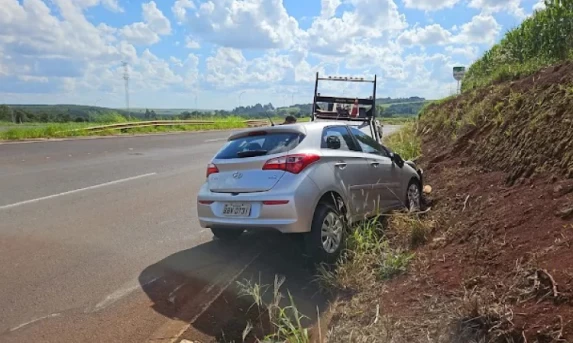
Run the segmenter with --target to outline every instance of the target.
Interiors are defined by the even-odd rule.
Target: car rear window
[[[301,142],[304,137],[305,136],[299,133],[279,132],[281,133],[269,133],[253,136],[247,136],[238,138],[228,142],[219,152],[215,157],[217,159],[227,159],[242,158],[269,155],[286,152],[295,148]]]

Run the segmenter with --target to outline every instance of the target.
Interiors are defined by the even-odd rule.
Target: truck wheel
[[[311,230],[305,237],[305,243],[307,252],[317,264],[323,263],[330,264],[336,262],[345,245],[346,231],[344,216],[332,205],[328,203],[320,203],[317,207],[312,221]]]

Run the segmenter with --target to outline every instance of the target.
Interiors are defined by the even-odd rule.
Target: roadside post
[[[457,66],[453,67],[453,76],[454,78],[457,82],[457,94],[459,94],[461,93],[460,82],[463,78],[466,70],[464,66]]]

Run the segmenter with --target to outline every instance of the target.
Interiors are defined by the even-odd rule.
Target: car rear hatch
[[[305,136],[300,127],[296,129],[290,129],[286,126],[282,128],[273,127],[247,131],[232,135],[224,147],[217,153],[208,170],[208,183],[210,191],[220,193],[247,193],[268,191],[274,187],[284,174],[284,170],[262,169],[269,160],[286,154],[297,146]]]

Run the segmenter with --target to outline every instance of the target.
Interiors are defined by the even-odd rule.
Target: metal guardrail
[[[155,120],[151,121],[129,122],[96,126],[71,130],[68,132],[77,131],[97,132],[109,130],[116,130],[149,127],[167,126],[188,125],[215,125],[217,121],[197,120]],[[270,125],[270,122],[266,120],[247,120],[242,123],[245,123],[247,127],[257,127]]]

